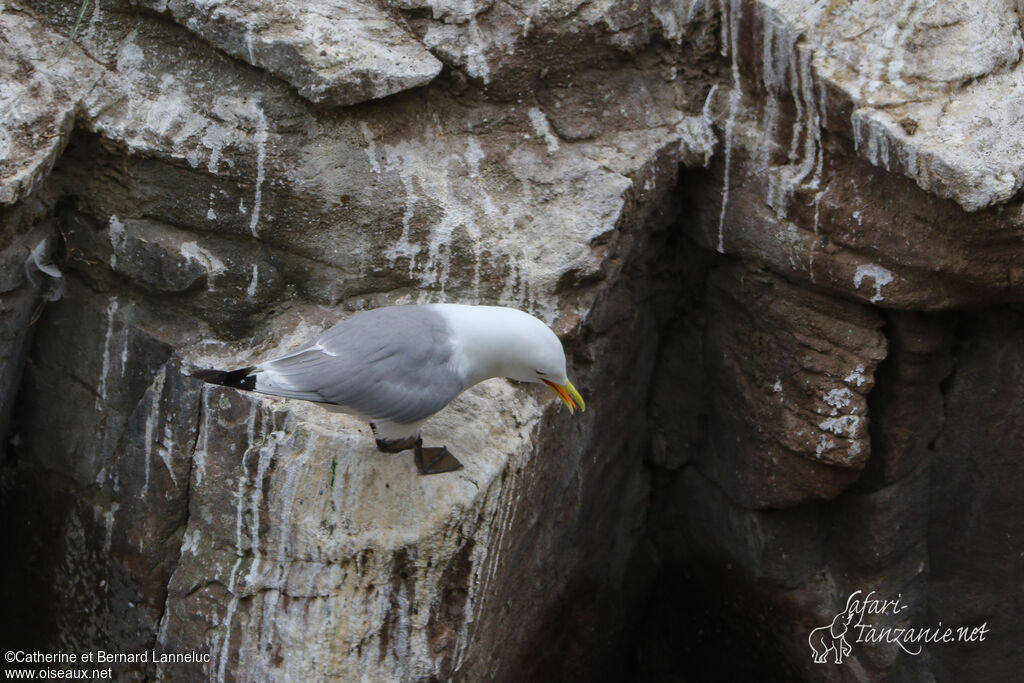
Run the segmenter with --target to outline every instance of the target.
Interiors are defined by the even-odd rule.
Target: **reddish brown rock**
[[[784,507],[809,500],[833,497],[856,479],[870,453],[866,396],[874,385],[874,369],[887,350],[879,317],[870,309],[804,290],[768,273],[739,265],[725,265],[710,272],[707,288],[707,331],[703,349],[710,401],[709,449],[697,457],[697,466],[727,491],[734,500],[747,507]]]

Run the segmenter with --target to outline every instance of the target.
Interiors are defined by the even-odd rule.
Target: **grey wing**
[[[439,411],[463,389],[463,380],[453,368],[452,358],[454,349],[447,326],[439,314],[419,306],[381,308],[359,313],[327,330],[314,342],[287,355],[258,366],[256,390],[267,393],[340,405],[369,419],[405,424],[417,422]]]

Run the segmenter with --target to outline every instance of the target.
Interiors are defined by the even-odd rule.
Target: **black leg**
[[[454,471],[464,467],[445,447],[423,447],[421,438],[417,438],[414,447],[414,460],[421,475],[436,474]]]
[[[376,437],[376,427],[373,423],[369,423],[374,434],[377,446],[380,451],[388,453],[397,453],[415,447],[416,443],[417,437],[408,437],[404,439],[381,439]]]

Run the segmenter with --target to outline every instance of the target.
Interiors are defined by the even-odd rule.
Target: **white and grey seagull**
[[[235,371],[200,371],[194,375],[206,382],[261,393],[315,402],[370,422],[379,450],[396,453],[412,447],[420,474],[448,473],[463,466],[445,447],[423,447],[420,426],[462,392],[485,379],[497,377],[548,385],[571,411],[585,409],[585,401],[567,377],[565,354],[560,340],[542,321],[524,312],[506,307],[447,304],[429,304],[385,307],[356,313],[323,332],[315,339],[278,358]]]

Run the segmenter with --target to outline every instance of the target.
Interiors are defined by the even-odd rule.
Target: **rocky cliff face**
[[[25,648],[209,653],[205,664],[120,664],[121,675],[175,679],[520,680],[700,677],[756,671],[818,679],[1005,677],[1020,669],[1020,519],[1012,503],[1020,468],[1024,250],[1020,194],[1021,6],[997,0],[955,10],[938,3],[682,2],[620,3],[210,2],[94,2],[73,46],[60,58],[78,8],[58,2],[0,2],[0,150],[0,417],[5,547],[9,642]],[[561,334],[590,410],[572,419],[547,397],[496,379],[472,389],[429,424],[425,437],[447,444],[467,466],[457,474],[418,478],[409,457],[378,454],[365,424],[307,405],[200,385],[191,368],[248,364],[294,344],[350,311],[389,303],[443,301],[513,304],[541,316]],[[829,623],[856,590],[902,599],[909,609],[887,618],[905,626],[989,624],[985,642],[928,647],[916,657],[887,644],[855,643],[845,663],[815,664],[807,642],[812,629]]]

